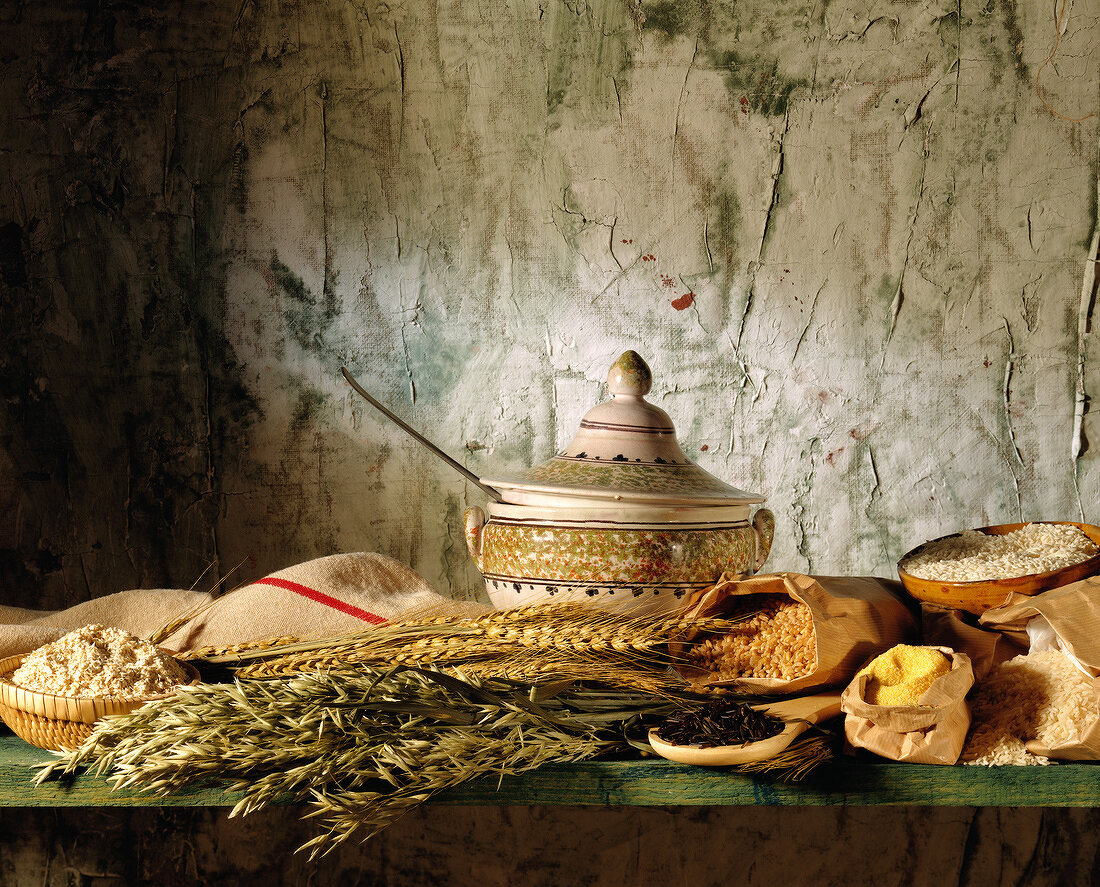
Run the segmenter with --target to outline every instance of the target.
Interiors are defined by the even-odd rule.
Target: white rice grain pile
[[[966,764],[993,766],[1006,765],[1044,765],[1051,762],[1047,757],[1032,754],[1024,747],[1027,740],[1036,739],[1048,746],[1076,739],[1083,730],[1100,718],[1100,711],[1091,680],[1075,667],[1062,651],[1053,650],[1016,657],[997,666],[976,688],[971,697],[972,726],[960,759]]]
[[[1100,549],[1082,530],[1069,524],[1028,524],[1020,529],[1003,535],[993,535],[971,530],[927,544],[918,553],[902,562],[900,567],[912,576],[929,580],[959,582],[1002,579],[1042,573],[1073,565],[1096,555]]]

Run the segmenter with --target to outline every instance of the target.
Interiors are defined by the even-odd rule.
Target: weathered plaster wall
[[[374,392],[480,474],[548,458],[600,395],[607,366],[626,347],[642,350],[656,372],[654,399],[676,418],[685,447],[712,473],[767,495],[778,520],[773,568],[889,575],[898,556],[917,542],[962,527],[1028,518],[1098,518],[1100,431],[1089,399],[1100,387],[1095,331],[1100,16],[1082,0],[1061,4],[986,0],[831,0],[827,3],[521,0],[512,3],[219,0],[0,4],[0,593],[6,603],[55,607],[132,585],[191,584],[209,563],[243,578],[333,550],[376,549],[404,560],[453,596],[477,595],[478,579],[463,551],[460,512],[482,496],[356,401],[337,376],[344,363]],[[1010,857],[999,883],[1058,882],[1046,868]],[[950,871],[963,834],[946,846],[924,834],[911,849]],[[820,812],[807,828],[816,853],[850,814]],[[55,851],[38,847],[10,864],[25,874]],[[882,818],[903,831],[911,813]],[[232,833],[208,822],[214,843]]]
[[[461,543],[460,512],[480,495],[356,401],[336,373],[341,364],[478,473],[549,457],[600,393],[607,365],[625,347],[642,349],[656,372],[655,399],[675,417],[687,447],[712,472],[767,495],[779,521],[773,567],[889,574],[896,558],[916,542],[963,526],[1028,518],[1095,517],[1096,468],[1091,288],[1083,285],[1096,225],[1097,117],[1100,95],[1097,15],[1081,2],[1067,4],[1054,59],[1055,7],[1001,2],[655,3],[237,3],[213,0],[168,6],[131,3],[12,4],[4,8],[0,196],[4,348],[0,544],[5,582],[20,601],[56,604],[135,584],[190,583],[208,562],[257,574],[301,557],[361,547],[402,558],[452,595],[472,595],[479,584]]]

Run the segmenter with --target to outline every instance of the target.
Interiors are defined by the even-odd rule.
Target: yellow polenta
[[[948,673],[951,668],[950,660],[940,651],[929,647],[897,645],[871,661],[858,675],[869,675],[865,690],[865,700],[873,704],[888,706],[917,705],[920,698],[937,677]]]

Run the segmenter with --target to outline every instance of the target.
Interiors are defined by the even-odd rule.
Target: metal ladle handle
[[[405,422],[372,396],[358,384],[345,367],[341,367],[341,373],[353,389],[369,403],[408,434],[461,474],[469,481],[477,486],[495,501],[502,502],[503,498],[499,491],[485,484],[474,474]]]

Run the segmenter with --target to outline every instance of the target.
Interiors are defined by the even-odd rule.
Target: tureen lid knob
[[[555,457],[515,475],[484,479],[485,484],[501,491],[506,506],[543,505],[566,516],[571,508],[669,505],[681,510],[696,506],[739,507],[764,501],[762,496],[737,489],[716,478],[690,460],[679,445],[672,420],[665,411],[643,397],[651,390],[652,376],[649,366],[637,352],[630,350],[621,354],[611,367],[606,380],[612,397],[592,407],[583,417],[575,437]],[[610,521],[618,526],[619,516]]]
[[[643,396],[650,391],[652,383],[652,375],[650,369],[642,357],[636,351],[630,350],[623,353],[610,368],[607,379],[608,388],[612,395],[622,395]]]

